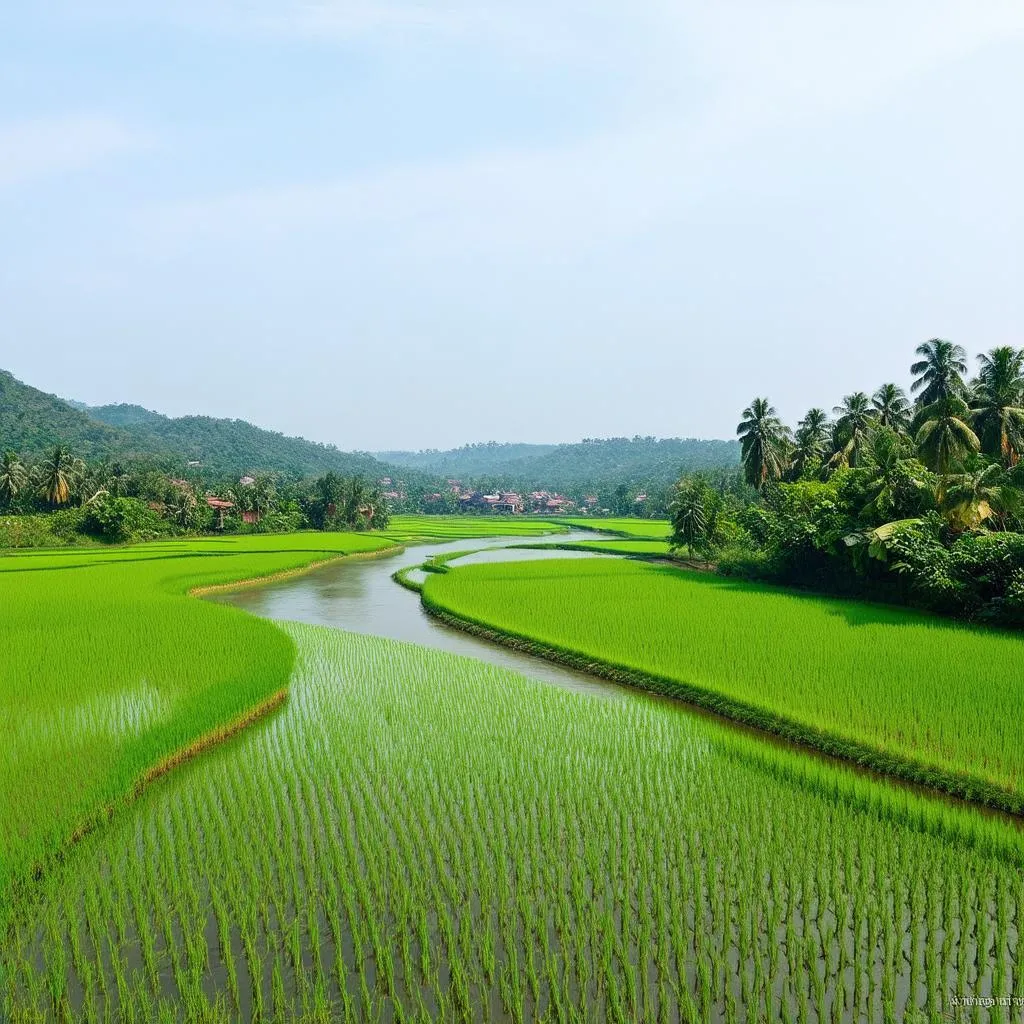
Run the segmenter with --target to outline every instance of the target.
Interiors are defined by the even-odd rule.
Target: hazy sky
[[[195,412],[234,416],[352,449],[446,447],[476,440],[562,440],[628,434],[732,436],[741,409],[754,394],[768,394],[788,420],[889,378],[905,383],[914,345],[935,335],[959,341],[971,352],[1024,341],[1024,2],[991,0],[749,0],[443,0],[54,0],[0,11],[0,365],[35,386],[93,403],[132,401],[174,415]]]

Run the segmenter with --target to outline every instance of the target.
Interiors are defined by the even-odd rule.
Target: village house
[[[233,502],[212,496],[207,496],[206,501],[207,505],[216,513],[217,517],[216,529],[224,530],[224,518],[227,511],[235,507]]]
[[[576,503],[570,499],[563,496],[545,491],[536,491],[529,494],[533,513],[544,513],[565,514],[576,508]]]
[[[518,494],[513,492],[503,492],[498,498],[496,502],[491,503],[491,510],[497,513],[505,513],[518,514],[522,513],[524,509],[524,505],[522,497]]]
[[[505,492],[490,494],[483,494],[477,490],[460,498],[460,504],[463,510],[470,510],[499,513],[518,514],[524,512],[524,503],[522,497],[514,492]]]

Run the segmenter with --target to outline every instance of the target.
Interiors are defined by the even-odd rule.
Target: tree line
[[[346,478],[331,471],[312,480],[294,481],[270,473],[211,483],[205,473],[178,477],[144,458],[133,462],[83,460],[59,443],[35,461],[8,449],[0,458],[0,516],[4,516],[0,530],[0,547],[72,542],[83,536],[109,541],[145,540],[165,535],[183,535],[226,530],[230,532],[284,532],[302,529],[341,530],[380,529],[387,525],[390,511],[378,487],[357,476]],[[226,504],[215,510],[208,501],[212,497]]]
[[[737,429],[744,477],[752,489],[748,501],[725,495],[698,476],[679,482],[673,506],[673,541],[695,556],[715,561],[721,571],[905,601],[965,617],[1024,624],[1024,351],[1004,345],[977,356],[977,370],[971,377],[966,350],[949,340],[933,339],[916,347],[909,393],[894,382],[884,383],[871,393],[853,391],[828,414],[822,407],[811,407],[792,430],[783,422],[768,397],[757,397],[744,409]]]

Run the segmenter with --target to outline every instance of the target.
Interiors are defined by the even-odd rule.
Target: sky
[[[732,437],[743,406],[765,394],[788,421],[891,379],[906,385],[915,345],[935,336],[956,340],[973,355],[1000,344],[1024,345],[1024,5],[1018,0],[642,0],[421,0],[52,0],[0,10],[0,366],[36,387],[93,404],[132,402],[166,413],[229,416],[355,450],[443,448],[484,440],[550,442],[615,435]]]

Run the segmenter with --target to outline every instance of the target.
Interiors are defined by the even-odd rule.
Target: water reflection
[[[239,607],[260,617],[322,625],[414,643],[495,664],[548,683],[617,699],[629,690],[478,639],[444,626],[423,611],[418,595],[395,584],[391,577],[397,569],[418,565],[434,555],[473,550],[477,552],[459,563],[513,559],[605,557],[597,553],[531,549],[508,549],[508,545],[525,543],[523,537],[505,537],[416,545],[399,554],[370,560],[346,559],[310,573],[245,590],[212,595],[208,599]],[[593,531],[574,531],[551,538],[561,543],[596,539]]]

